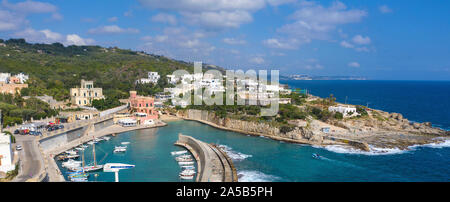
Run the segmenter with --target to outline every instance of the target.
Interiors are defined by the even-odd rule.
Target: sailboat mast
[[[94,142],[93,146],[93,150],[94,162],[94,167],[96,167],[97,166],[96,161],[95,147],[95,137],[93,137]]]

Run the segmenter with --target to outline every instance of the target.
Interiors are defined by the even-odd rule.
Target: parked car
[[[64,127],[64,125],[59,125],[58,127],[59,129],[63,129]]]
[[[21,145],[17,145],[16,148],[17,152],[18,151],[22,150],[22,146]]]
[[[48,127],[47,131],[48,130],[49,131],[53,131],[55,129],[52,127]]]
[[[33,135],[38,136],[43,134],[39,131],[30,131],[30,135]]]
[[[23,135],[28,135],[30,131],[29,129],[23,129],[25,130],[20,130],[20,134]]]
[[[17,128],[14,132],[14,134],[20,134],[20,132]]]

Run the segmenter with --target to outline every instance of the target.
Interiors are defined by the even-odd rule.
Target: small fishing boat
[[[122,145],[126,145],[130,144],[130,142],[121,142]]]
[[[178,156],[180,157],[176,157],[176,161],[182,162],[186,162],[193,161],[192,157],[188,156],[186,157],[185,155],[184,157]]]
[[[319,157],[321,156],[315,153],[313,153],[312,156],[313,158],[317,159],[321,158]]]
[[[193,166],[182,166],[180,167],[184,170],[192,170],[196,168]]]
[[[110,140],[110,137],[106,136],[104,136],[103,139],[107,141]]]
[[[85,148],[89,147],[88,146],[83,144],[81,145],[80,146],[80,147]]]
[[[67,154],[72,155],[77,155],[77,151],[73,150],[69,150],[64,152]]]
[[[78,178],[71,178],[69,179],[73,182],[87,182],[88,180],[88,178],[86,177],[82,177]]]
[[[195,173],[184,174],[180,173],[179,176],[181,179],[185,179],[189,180],[194,178]]]
[[[175,151],[171,152],[171,155],[175,156],[173,155],[179,155],[187,153],[186,149],[185,151]]]
[[[74,148],[77,150],[82,151],[86,148],[80,147]]]
[[[126,152],[126,148],[118,147],[116,147],[113,152],[115,153]]]
[[[196,173],[196,171],[194,170],[184,170],[179,174],[184,175],[192,175]]]
[[[177,163],[181,166],[186,165],[192,165],[195,163],[193,161],[190,161],[186,162],[179,162]]]

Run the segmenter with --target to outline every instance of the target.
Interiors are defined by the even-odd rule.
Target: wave
[[[402,150],[398,148],[380,148],[369,145],[371,151],[363,151],[349,146],[335,145],[330,145],[323,147],[317,146],[313,146],[316,147],[323,148],[329,151],[337,153],[353,154],[368,155],[386,155],[401,154],[407,152],[407,150]]]
[[[414,149],[419,147],[423,147],[438,148],[450,147],[450,139],[435,139],[438,140],[442,140],[442,142],[434,143],[425,144],[421,145],[414,145],[407,148],[411,149]]]
[[[232,160],[237,161],[241,161],[246,159],[250,157],[252,157],[252,155],[245,154],[232,150],[232,148],[226,145],[219,145],[219,146]]]
[[[280,178],[276,176],[265,174],[259,171],[253,171],[245,170],[243,171],[238,171],[237,173],[239,182],[271,182],[280,180]]]
[[[312,147],[327,149],[325,150],[331,151],[337,153],[353,154],[372,155],[385,155],[402,154],[408,152],[413,151],[417,148],[421,147],[440,148],[450,147],[450,139],[442,139],[442,142],[436,143],[432,143],[420,145],[416,145],[410,146],[409,145],[408,150],[404,150],[397,148],[381,148],[370,145],[369,146],[371,150],[372,151],[363,151],[349,146],[335,145],[331,145],[323,147],[319,146],[314,146]]]

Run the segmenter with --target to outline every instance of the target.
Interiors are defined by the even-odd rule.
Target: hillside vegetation
[[[59,43],[47,44],[31,44],[22,39],[10,39],[5,41],[0,39],[0,43],[6,44],[6,46],[0,46],[0,72],[5,72],[16,73],[23,72],[30,75],[29,88],[21,90],[22,95],[41,95],[45,94],[53,96],[57,100],[69,99],[69,92],[72,87],[79,86],[81,79],[94,80],[94,86],[103,88],[105,96],[110,98],[117,99],[128,97],[129,90],[135,89],[135,81],[139,78],[147,77],[147,71],[157,71],[161,76],[161,84],[154,86],[153,92],[162,91],[166,84],[165,75],[169,74],[178,69],[183,69],[193,72],[193,65],[185,62],[173,60],[165,57],[116,48],[103,48],[99,46],[70,46],[66,47]]]

